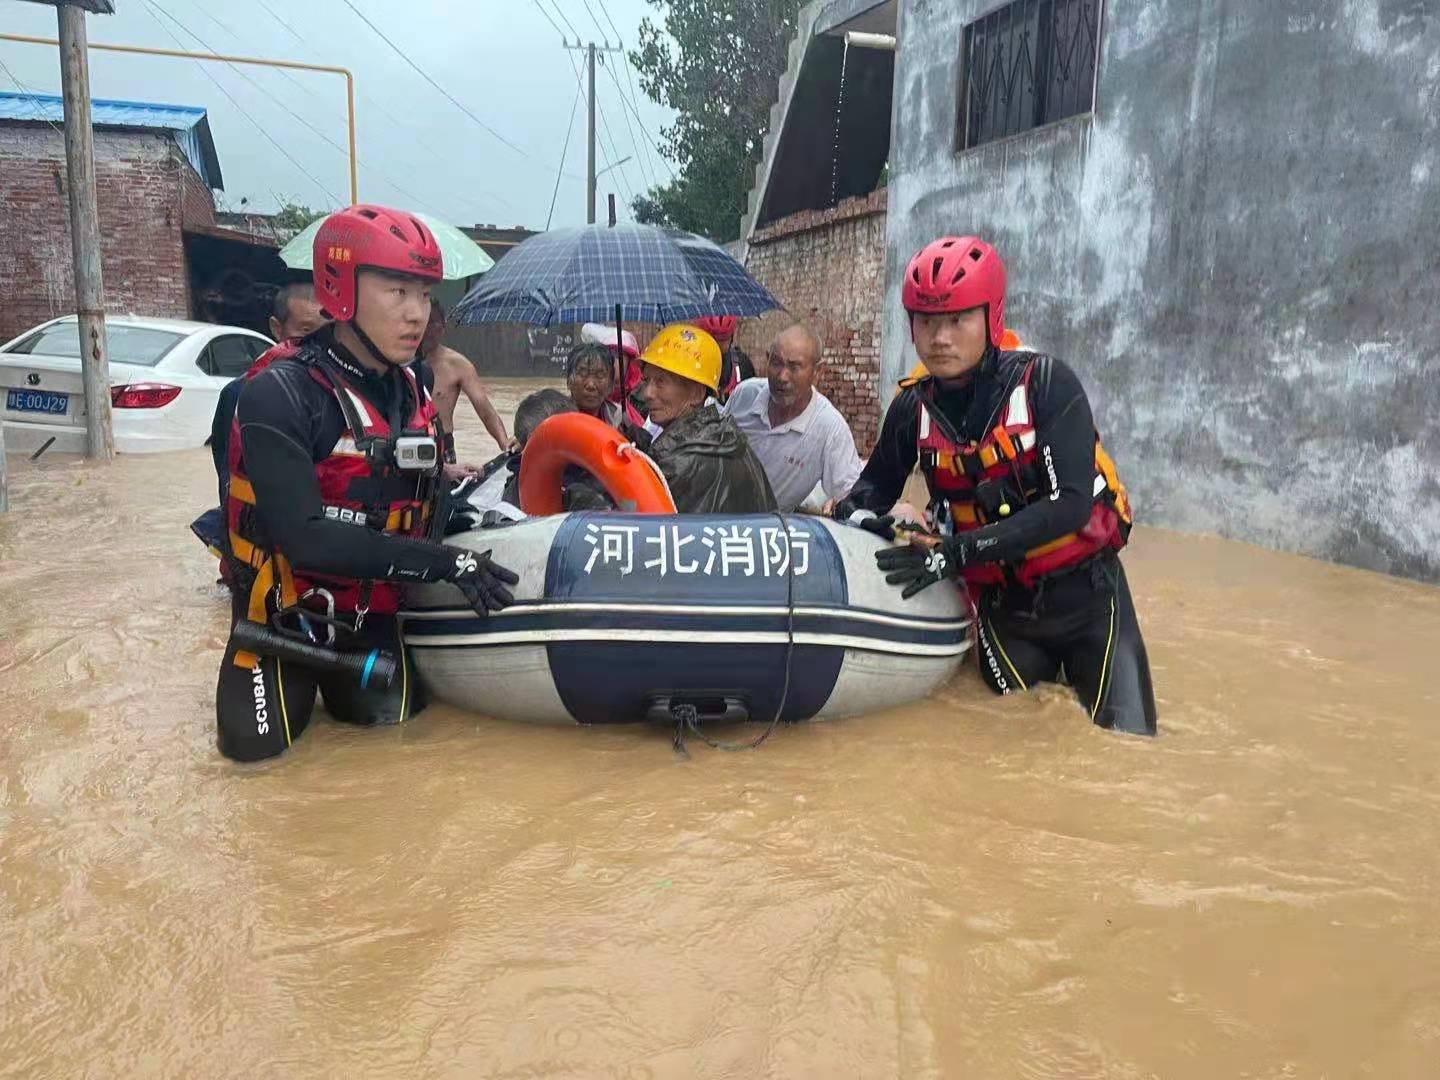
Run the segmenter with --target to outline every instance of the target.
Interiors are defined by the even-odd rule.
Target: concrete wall
[[[1074,364],[1092,393],[1099,424],[1136,499],[1140,521],[1231,537],[1440,582],[1440,5],[1440,0],[1106,0],[1096,113],[962,154],[955,153],[960,30],[995,0],[902,0],[885,280],[894,283],[911,252],[936,235],[974,231],[998,243],[1010,267],[1009,323],[1029,342]],[[888,382],[911,361],[894,285],[886,293],[884,372]]]
[[[774,334],[796,319],[810,323],[822,340],[823,361],[817,385],[849,421],[861,455],[868,455],[877,434],[882,409],[880,391],[880,329],[885,241],[885,193],[883,189],[867,197],[849,199],[828,210],[805,211],[783,219],[752,235],[746,266],[748,271],[769,289],[786,310],[742,323],[739,340],[763,374],[765,350]]]
[[[184,318],[189,316],[188,278],[181,235],[182,218],[198,224],[213,224],[213,199],[171,138],[161,133],[99,131],[94,134],[98,208],[107,309],[113,312]],[[0,123],[0,210],[6,222],[0,234],[0,343],[43,321],[75,311],[65,158],[62,131],[47,124]]]

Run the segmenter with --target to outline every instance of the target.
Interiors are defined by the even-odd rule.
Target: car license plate
[[[6,408],[12,412],[28,412],[55,415],[62,415],[66,413],[68,405],[68,394],[41,390],[18,390],[12,389],[7,391]]]

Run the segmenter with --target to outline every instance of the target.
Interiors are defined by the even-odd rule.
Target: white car
[[[269,338],[241,327],[130,315],[106,317],[114,440],[118,452],[133,453],[201,447],[209,436],[219,392],[273,344]],[[78,453],[86,450],[85,411],[77,320],[73,315],[46,322],[0,347],[0,419],[7,448],[16,453],[31,453],[54,437],[53,451]]]

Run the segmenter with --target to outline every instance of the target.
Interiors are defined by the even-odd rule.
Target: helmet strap
[[[348,323],[351,330],[369,353],[372,359],[384,365],[386,370],[402,365],[392,364],[364,330],[358,319],[358,295],[356,296],[355,309]]]

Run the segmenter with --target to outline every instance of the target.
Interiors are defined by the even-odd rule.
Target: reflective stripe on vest
[[[990,524],[976,498],[976,483],[992,480],[1021,488],[1015,513],[1048,491],[1036,450],[1038,442],[1028,390],[1036,361],[1030,360],[1009,395],[1000,422],[977,443],[961,446],[946,434],[946,425],[920,401],[918,431],[919,460],[933,503],[944,500],[954,531],[971,531]],[[1018,565],[981,564],[965,568],[964,577],[973,584],[998,584],[1007,580],[1007,573],[1022,584],[1030,585],[1043,576],[1075,565],[1108,548],[1119,549],[1125,545],[1131,518],[1126,492],[1097,434],[1092,513],[1081,529],[1029,550]]]
[[[346,515],[345,520],[383,522],[376,527],[386,533],[419,537],[426,532],[431,505],[422,488],[430,474],[413,474],[371,465],[362,447],[370,440],[392,434],[387,419],[346,381],[343,375],[319,364],[319,354],[301,356],[301,347],[288,342],[261,357],[245,377],[253,377],[275,360],[299,357],[306,365],[308,375],[334,395],[349,428],[326,457],[314,464],[326,514]],[[334,609],[339,612],[371,611],[386,615],[399,610],[400,587],[388,582],[367,582],[313,573],[297,573],[282,552],[267,550],[254,530],[255,491],[244,470],[243,441],[237,418],[232,424],[230,447],[230,483],[226,514],[234,558],[253,569],[257,577],[250,597],[248,617],[263,623],[267,618],[266,593],[280,585],[280,607],[290,607],[313,591],[322,591],[334,597]],[[439,439],[438,417],[428,393],[410,370],[401,369],[411,405],[403,428]],[[394,481],[411,482],[413,494],[377,505],[362,503],[352,492],[357,481]]]

